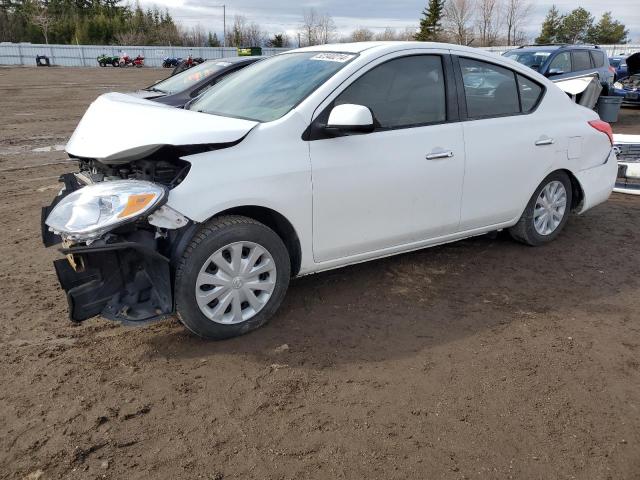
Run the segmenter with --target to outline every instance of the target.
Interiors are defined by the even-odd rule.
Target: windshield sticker
[[[350,54],[332,53],[320,53],[310,58],[310,60],[328,61],[335,62],[343,63],[349,61],[355,56]]]
[[[218,66],[225,67],[232,65],[233,64],[229,62],[225,62],[221,61],[222,62],[218,62],[214,65]]]

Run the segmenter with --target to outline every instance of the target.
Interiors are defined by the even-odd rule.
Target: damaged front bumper
[[[65,197],[82,186],[78,182],[76,176],[72,173],[61,176],[60,181],[64,183],[64,187],[51,205],[42,209],[42,240],[46,247],[62,244],[61,252],[66,258],[55,260],[54,265],[61,288],[66,292],[70,319],[75,322],[80,322],[99,315],[109,319],[131,324],[139,324],[163,318],[174,312],[171,258],[184,235],[194,228],[185,217],[178,218],[168,217],[158,210],[154,211],[155,219],[150,215],[145,221],[146,229],[132,223],[90,242],[78,243],[67,242],[50,230],[45,221],[55,206]],[[150,220],[174,229],[169,230],[149,225]]]
[[[97,242],[89,246],[78,246],[61,249],[67,258],[54,261],[55,269],[62,289],[66,292],[71,321],[80,322],[98,315],[113,320],[136,323],[159,319],[173,312],[173,298],[171,284],[170,260],[153,249],[137,242],[125,241],[117,241],[113,243]]]

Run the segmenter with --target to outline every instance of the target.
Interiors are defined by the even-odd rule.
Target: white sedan
[[[80,171],[63,176],[65,186],[51,207],[45,207],[43,235],[47,246],[62,241],[67,258],[55,262],[59,280],[67,295],[72,320],[79,321],[98,315],[125,322],[143,322],[176,312],[185,327],[200,336],[219,339],[242,334],[261,326],[276,312],[284,297],[290,278],[423,248],[506,228],[521,243],[538,246],[557,238],[572,211],[579,214],[608,199],[618,172],[610,127],[592,111],[574,104],[555,84],[525,66],[487,52],[455,45],[413,42],[374,42],[318,46],[290,51],[261,61],[222,81],[182,110],[118,94],[104,94],[90,106],[67,145],[67,153],[78,160]]]

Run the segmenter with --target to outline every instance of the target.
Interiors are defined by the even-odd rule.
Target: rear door
[[[536,111],[545,89],[533,80],[510,69],[487,60],[465,56],[458,58],[459,85],[463,85],[460,102],[465,110],[466,120],[463,124],[466,153],[466,163],[460,224],[460,231],[466,231],[507,222],[520,215],[523,207],[533,191],[532,182],[536,182],[543,177],[553,160],[555,152],[553,133],[553,121]]]

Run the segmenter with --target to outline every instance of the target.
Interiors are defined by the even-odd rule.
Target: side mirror
[[[558,68],[550,68],[547,74],[548,78],[549,77],[557,75],[561,75],[565,73],[565,71]]]
[[[327,130],[346,134],[351,133],[368,133],[374,131],[374,122],[371,110],[367,106],[352,104],[343,104],[334,107],[330,113],[326,127]]]

